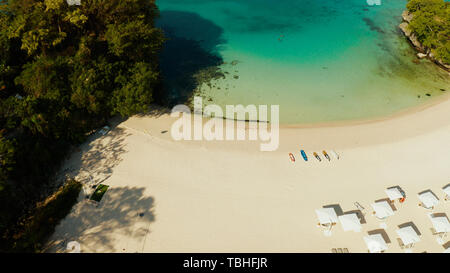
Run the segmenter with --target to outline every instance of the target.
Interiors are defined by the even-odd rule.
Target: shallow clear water
[[[414,63],[415,57],[414,52],[399,32],[398,25],[401,21],[401,14],[407,2],[403,0],[382,0],[381,6],[369,6],[365,0],[264,0],[156,0],[162,14],[158,22],[170,39],[162,57],[162,66],[166,82],[174,99],[186,100],[194,94],[203,96],[205,104],[217,104],[223,106],[227,104],[280,104],[280,123],[311,123],[374,118],[391,114],[419,104],[444,93],[441,89],[450,91],[449,74],[426,60]],[[191,78],[200,75],[202,81],[195,81]],[[214,71],[213,66],[219,67],[219,71]]]

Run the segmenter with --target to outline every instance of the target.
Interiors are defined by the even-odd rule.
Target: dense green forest
[[[147,109],[154,97],[154,91],[159,83],[158,53],[164,41],[163,32],[154,25],[158,10],[153,0],[81,0],[81,5],[73,4],[77,1],[55,0],[9,0],[0,2],[0,237],[0,251],[14,251],[11,240],[20,228],[17,224],[37,202],[41,201],[42,190],[52,177],[71,147],[82,142],[89,132],[102,126],[113,115],[127,116]]]
[[[414,15],[409,25],[410,30],[415,33],[419,41],[422,45],[431,50],[431,51],[436,58],[442,60],[445,64],[450,64],[450,2],[442,0],[409,0],[407,7],[408,11]]]

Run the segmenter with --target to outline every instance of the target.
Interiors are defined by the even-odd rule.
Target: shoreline
[[[388,115],[378,116],[380,117],[358,119],[339,121],[326,122],[310,123],[284,124],[280,123],[280,128],[313,128],[336,127],[343,127],[361,125],[381,122],[390,120],[398,118],[419,112],[423,111],[427,109],[446,102],[450,100],[450,92],[446,91],[445,90],[445,94],[440,95],[433,98],[426,102],[413,106],[407,108]]]
[[[450,149],[450,99],[431,107],[397,118],[354,126],[280,129],[280,148],[275,152],[260,152],[255,142],[245,141],[174,141],[169,134],[161,132],[169,129],[174,119],[166,114],[147,116],[134,116],[114,127],[109,134],[92,139],[82,145],[80,152],[74,153],[64,166],[74,171],[70,174],[86,185],[86,190],[90,191],[90,185],[100,183],[109,185],[110,189],[98,207],[86,201],[83,193],[71,214],[60,223],[50,241],[50,252],[65,252],[64,242],[74,240],[80,242],[82,252],[271,252],[307,252],[330,253],[332,248],[347,248],[354,253],[368,252],[362,237],[379,228],[382,222],[371,216],[371,203],[385,197],[384,188],[399,185],[407,194],[406,202],[398,204],[396,214],[385,221],[385,230],[391,241],[388,252],[403,252],[396,242],[396,226],[412,221],[422,233],[421,242],[417,243],[414,252],[441,252],[445,249],[436,242],[430,231],[431,224],[424,209],[419,207],[417,193],[430,188],[441,200],[434,212],[450,214],[449,203],[442,201],[442,187],[448,184],[450,154],[444,152]],[[355,210],[354,201],[365,207],[366,222],[361,233],[344,232],[339,224],[333,229],[332,236],[327,237],[317,225],[317,218],[313,210],[331,204],[338,206],[345,212]],[[298,152],[301,146],[308,154],[330,149],[336,150],[342,158],[319,162],[313,158],[308,162],[303,161]],[[289,161],[288,152],[293,152],[298,160],[294,163]]]
[[[445,90],[442,94],[430,99],[426,102],[400,110],[390,114],[371,118],[354,119],[324,122],[300,123],[279,123],[279,128],[294,129],[321,128],[334,127],[344,127],[368,124],[381,122],[391,120],[426,110],[427,109],[446,102],[450,100],[450,90]],[[257,123],[266,123],[271,124],[271,121],[250,120],[246,119],[247,120],[230,119],[224,116],[222,117],[204,116],[203,119],[214,119],[214,118],[226,120],[233,120],[234,122]],[[155,108],[160,109],[165,109],[162,111],[169,114],[171,110],[169,107],[154,105]],[[199,113],[194,113],[191,108],[191,115],[202,115]],[[146,115],[145,113],[140,115]]]

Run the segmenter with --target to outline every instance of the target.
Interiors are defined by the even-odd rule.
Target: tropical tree
[[[159,14],[154,0],[66,0],[0,0],[0,189],[10,190],[10,194],[0,194],[0,204],[30,200],[35,200],[40,194],[40,189],[48,181],[71,146],[79,143],[85,139],[87,133],[104,124],[109,117],[116,114],[127,116],[146,110],[153,101],[153,93],[159,81],[158,53],[164,42],[163,32],[155,26],[155,19]],[[0,214],[13,214],[8,208],[1,207]]]

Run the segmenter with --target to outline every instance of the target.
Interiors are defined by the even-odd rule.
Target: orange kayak
[[[319,155],[315,152],[313,154],[316,159],[320,162],[321,162],[321,159]]]

